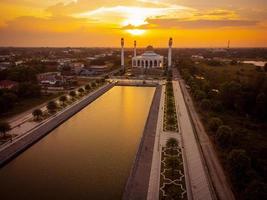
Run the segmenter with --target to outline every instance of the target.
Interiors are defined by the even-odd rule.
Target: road
[[[194,104],[190,95],[186,88],[186,85],[183,79],[181,79],[180,75],[177,70],[174,70],[174,80],[178,81],[186,103],[187,108],[194,126],[196,137],[204,162],[208,175],[216,195],[216,198],[222,200],[233,200],[235,199],[229,183],[225,175],[222,167],[214,148],[212,142],[211,142],[207,133],[205,130],[203,125],[194,106]]]

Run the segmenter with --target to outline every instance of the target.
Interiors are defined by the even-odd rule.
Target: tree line
[[[238,199],[267,199],[267,194],[266,173],[267,169],[266,150],[266,141],[264,133],[266,133],[267,111],[267,77],[265,71],[253,71],[255,76],[247,77],[244,79],[226,77],[216,88],[199,66],[189,59],[179,59],[177,67],[186,83],[190,87],[190,91],[195,101],[195,104],[204,118],[204,124],[207,130],[218,149],[221,157],[223,161],[224,167],[229,175],[235,190]],[[244,122],[241,127],[234,125],[243,120]],[[253,135],[250,131],[254,129]],[[263,138],[259,143],[259,138]]]

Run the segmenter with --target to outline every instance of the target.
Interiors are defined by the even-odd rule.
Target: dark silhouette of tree
[[[57,104],[53,101],[49,101],[51,102],[48,102],[47,107],[48,111],[51,113],[55,112],[57,108]]]
[[[35,120],[39,120],[40,118],[43,114],[42,110],[40,109],[35,109],[32,113],[32,114],[34,117],[35,118],[37,119]]]
[[[70,91],[69,94],[73,99],[76,95],[76,92],[74,91]]]
[[[59,98],[60,103],[61,101],[64,106],[66,101],[67,101],[67,97],[64,95]]]
[[[89,91],[90,89],[91,91],[91,87],[88,83],[86,86],[85,84],[85,90]]]
[[[79,93],[83,94],[85,92],[83,88],[79,88],[78,91]]]
[[[205,111],[209,111],[211,107],[211,101],[208,99],[204,99],[202,100],[200,105],[203,110]]]
[[[8,124],[10,123],[4,122],[0,122],[0,130],[1,134],[5,137],[6,136],[6,132],[10,131],[11,129],[10,125]]]
[[[263,182],[258,180],[255,180],[248,184],[248,185],[246,189],[245,190],[244,195],[243,195],[245,200],[267,199],[267,184]]]
[[[216,134],[215,138],[218,145],[222,148],[226,148],[230,146],[231,146],[232,142],[233,135],[231,127],[223,125],[219,127],[216,133]]]
[[[227,159],[228,164],[231,175],[231,177],[235,185],[239,188],[244,187],[245,180],[246,181],[248,181],[248,175],[247,173],[248,171],[251,167],[251,160],[246,153],[247,152],[243,149],[234,149],[228,154]]]
[[[221,125],[223,125],[223,121],[219,118],[218,117],[214,117],[210,119],[208,125],[208,126],[211,131],[216,132]]]

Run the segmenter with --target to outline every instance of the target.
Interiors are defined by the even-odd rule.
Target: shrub
[[[177,147],[178,145],[178,143],[176,139],[175,138],[171,138],[169,139],[168,140],[166,146],[169,147]]]
[[[212,118],[209,120],[208,126],[210,130],[216,132],[221,125],[223,125],[223,123],[221,119],[216,117]]]

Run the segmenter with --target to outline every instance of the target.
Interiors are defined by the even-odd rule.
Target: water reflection
[[[63,124],[0,170],[0,191],[1,199],[111,199],[120,199],[124,185],[130,170],[133,160],[148,113],[155,89],[153,88],[129,87],[114,87],[104,95]]]

